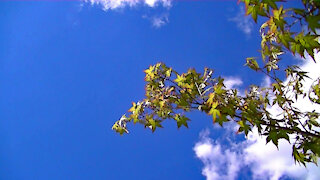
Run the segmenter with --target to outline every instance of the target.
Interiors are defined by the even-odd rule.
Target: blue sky
[[[204,169],[211,166],[211,174],[214,168],[216,159],[207,156],[224,157],[236,157],[243,152],[232,147],[242,146],[243,135],[234,136],[230,131],[231,127],[226,130],[213,126],[211,118],[199,113],[190,113],[191,121],[188,129],[182,128],[178,131],[174,122],[170,120],[164,124],[165,128],[159,130],[153,134],[139,125],[131,126],[129,135],[120,136],[111,130],[112,125],[130,106],[132,102],[144,98],[144,75],[143,70],[152,64],[161,61],[181,72],[185,71],[190,67],[195,67],[199,72],[205,67],[215,68],[215,74],[225,77],[242,90],[252,83],[262,83],[265,77],[258,75],[243,66],[245,57],[258,56],[259,40],[258,27],[249,19],[243,17],[243,7],[237,5],[237,1],[167,2],[160,1],[155,4],[142,2],[133,4],[111,5],[101,4],[101,2],[112,2],[115,0],[107,0],[93,3],[82,1],[57,2],[51,1],[36,2],[0,1],[0,138],[0,180],[57,179],[211,179]],[[238,166],[233,179],[249,179],[256,178],[251,166],[259,161]],[[284,171],[279,172],[282,179],[292,179],[306,177],[306,170],[300,168],[302,176],[296,176]],[[229,164],[237,159],[220,162],[226,169],[220,169],[220,178],[231,179],[231,176],[222,177],[230,169]],[[215,154],[211,151],[219,146],[222,151]],[[229,142],[224,134],[228,134],[233,141]],[[262,169],[266,172],[275,173],[272,169]],[[293,62],[299,63],[293,57]],[[228,148],[231,153],[226,154]]]

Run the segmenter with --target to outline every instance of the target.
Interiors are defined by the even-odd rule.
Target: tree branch
[[[288,131],[296,133],[307,136],[311,136],[313,137],[320,138],[320,135],[315,134],[310,132],[308,132],[298,129],[300,130],[296,130],[286,127],[280,126],[269,124],[267,123],[262,121],[262,123],[260,124],[272,127],[279,129]],[[242,116],[238,115],[233,115],[236,117],[240,119],[242,119]]]

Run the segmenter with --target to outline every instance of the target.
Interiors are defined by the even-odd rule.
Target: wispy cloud
[[[320,168],[313,164],[308,164],[306,168],[295,163],[291,155],[291,145],[287,142],[283,140],[279,140],[279,150],[271,143],[266,144],[266,139],[258,135],[257,131],[255,130],[249,134],[247,140],[239,143],[233,143],[230,147],[226,147],[221,141],[209,138],[209,133],[207,129],[206,131],[200,133],[200,139],[193,148],[197,157],[203,162],[204,166],[202,169],[202,174],[209,180],[233,180],[239,178],[240,169],[247,168],[252,172],[252,179],[267,180],[267,179],[278,180],[282,177],[286,176],[292,178],[298,179],[315,180],[320,179]]]
[[[291,155],[292,151],[291,146],[287,141],[283,140],[279,140],[279,150],[271,143],[266,144],[266,138],[259,136],[255,129],[249,136],[247,141],[248,145],[243,152],[245,159],[244,163],[249,165],[253,174],[253,179],[266,179],[277,180],[284,176],[286,176],[297,179],[304,179],[315,180],[320,178],[320,168],[315,166],[314,164],[308,164],[307,169],[301,165],[295,164],[295,163]]]
[[[239,161],[237,152],[235,150],[227,149],[223,148],[220,143],[209,138],[209,130],[206,130],[200,133],[200,141],[195,145],[194,150],[196,154],[197,158],[198,158],[203,162],[205,166],[202,170],[202,174],[207,177],[208,180],[229,179],[235,179],[239,170],[241,165],[241,161]]]
[[[96,6],[100,7],[105,11],[122,9],[128,7],[138,7],[138,6],[151,8],[157,11],[157,7],[161,7],[162,10],[167,11],[171,8],[172,4],[171,5],[172,0],[81,0],[86,3],[90,3],[92,6]],[[150,21],[152,26],[152,27],[159,28],[169,23],[169,13],[158,13],[150,17],[150,14],[146,15],[141,16]]]
[[[240,77],[225,77],[224,84],[228,90],[229,89],[236,88],[242,85],[243,83],[243,82]]]
[[[216,180],[225,179],[231,180],[236,179],[239,174],[239,169],[244,168],[249,168],[254,179],[266,179],[277,180],[286,176],[291,178],[298,179],[315,180],[320,179],[320,167],[318,167],[313,164],[308,164],[307,168],[295,163],[291,155],[292,153],[292,147],[286,140],[279,140],[279,150],[271,143],[266,144],[266,138],[259,135],[255,128],[253,131],[249,133],[246,140],[238,143],[231,142],[231,146],[223,146],[222,140],[214,140],[209,137],[209,131],[206,130],[200,134],[200,140],[195,144],[194,149],[196,156],[203,162],[204,166],[201,173],[209,180],[218,179]],[[314,63],[311,59],[307,59],[304,64],[301,65],[302,70],[309,72],[310,79],[306,79],[303,83],[303,87],[307,89],[311,86],[313,79],[319,78],[320,63]],[[310,111],[320,109],[320,107],[316,105],[304,98],[299,98],[293,105],[303,111]],[[278,108],[269,108],[268,111],[275,116],[281,113]],[[266,78],[262,84],[267,86],[270,85],[270,79]],[[316,61],[319,62],[320,58],[319,52],[316,56]],[[227,128],[227,131],[234,131],[234,128]],[[227,170],[221,170],[222,163]],[[229,86],[234,86],[231,82]],[[238,81],[230,81],[234,82]]]
[[[243,6],[240,6],[239,12],[237,13],[235,17],[229,19],[229,21],[231,21],[235,23],[239,29],[247,35],[251,35],[253,28],[253,23],[250,17],[245,15],[245,11]]]
[[[153,27],[158,28],[159,28],[167,24],[168,22],[169,24],[169,15],[168,13],[164,13],[166,14],[157,15],[150,18],[149,18],[151,22]]]
[[[145,5],[149,7],[155,7],[159,5],[162,5],[163,7],[170,8],[171,6],[171,0],[85,0],[83,1],[88,2],[92,4],[92,5],[96,5],[100,6],[105,10],[112,10],[127,7],[131,7],[141,5]]]

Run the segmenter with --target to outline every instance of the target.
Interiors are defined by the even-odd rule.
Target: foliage
[[[230,120],[239,124],[238,132],[244,132],[246,136],[255,127],[261,135],[266,136],[267,142],[271,142],[278,147],[278,139],[284,139],[290,142],[293,150],[292,154],[295,160],[304,165],[308,162],[316,163],[320,155],[320,124],[319,119],[320,113],[316,111],[301,111],[294,104],[300,98],[308,98],[313,104],[320,104],[320,78],[316,79],[307,92],[303,86],[303,82],[308,76],[308,72],[303,71],[297,66],[290,66],[286,68],[280,68],[281,55],[287,53],[298,54],[303,57],[311,56],[315,62],[314,51],[319,51],[320,45],[318,41],[319,35],[317,31],[320,27],[320,0],[301,0],[304,8],[284,8],[285,3],[280,0],[240,0],[245,4],[247,15],[251,15],[254,21],[258,22],[258,17],[265,20],[260,29],[261,38],[261,62],[254,57],[246,58],[246,65],[255,71],[263,73],[272,79],[272,87],[260,87],[256,85],[252,85],[245,95],[239,95],[237,89],[227,89],[224,84],[224,79],[220,77],[213,77],[213,70],[205,68],[202,74],[193,69],[181,74],[161,63],[151,66],[145,72],[146,89],[145,99],[133,104],[129,111],[129,116],[123,115],[120,120],[115,123],[112,129],[121,134],[128,133],[126,126],[128,122],[138,123],[150,128],[153,132],[158,128],[162,128],[162,122],[168,119],[176,120],[178,129],[182,126],[188,127],[188,118],[185,113],[193,110],[200,111],[212,116],[213,122],[222,125]],[[270,113],[271,108],[279,109],[280,114],[276,116]],[[282,73],[286,73],[287,81],[282,81],[278,76]]]

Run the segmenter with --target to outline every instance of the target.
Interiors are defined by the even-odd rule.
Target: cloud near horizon
[[[209,180],[233,180],[240,176],[240,168],[246,168],[250,170],[253,179],[265,179],[278,180],[285,177],[296,179],[315,180],[320,180],[320,168],[313,164],[307,164],[307,168],[301,165],[295,163],[292,156],[292,147],[286,140],[279,140],[279,150],[271,143],[266,144],[266,138],[259,135],[256,129],[253,129],[253,131],[249,133],[245,141],[239,142],[230,142],[230,145],[226,146],[222,139],[214,140],[209,137],[209,130],[201,131],[199,140],[195,145],[193,149],[197,158],[203,162],[204,166],[201,173]],[[309,58],[300,66],[302,70],[309,72],[310,79],[306,79],[303,84],[305,88],[309,88],[314,80],[320,76],[319,72],[320,66],[320,53],[316,53],[316,60],[319,63],[315,63]],[[316,105],[304,98],[298,98],[298,101],[293,104],[302,111],[308,110],[320,109],[319,105]],[[228,136],[223,136],[223,138],[232,138],[236,128],[230,128],[226,128]],[[271,108],[267,111],[275,115],[280,113],[277,108]],[[270,79],[265,78],[262,84],[265,85],[270,85]],[[242,80],[234,81],[235,82],[239,82]],[[232,127],[236,127],[235,123]]]

